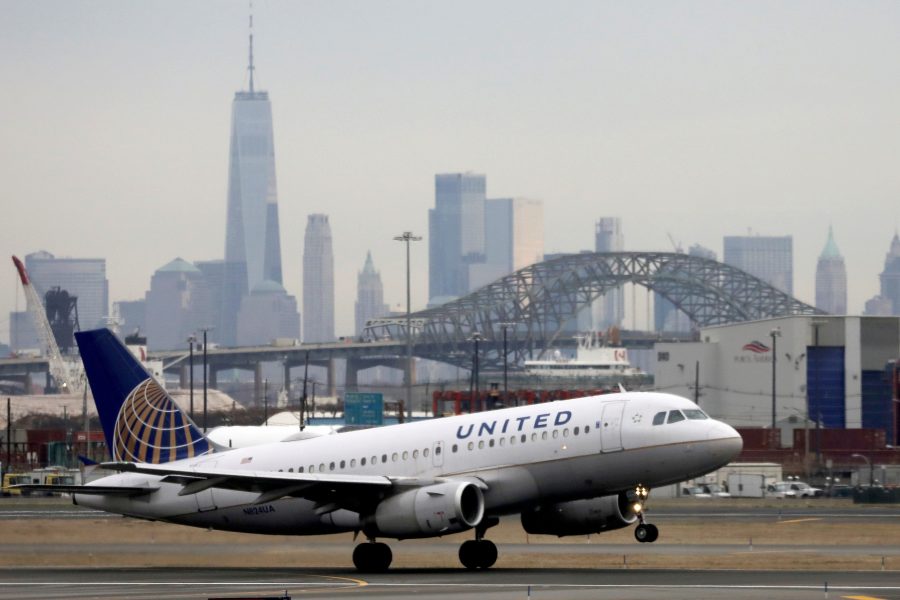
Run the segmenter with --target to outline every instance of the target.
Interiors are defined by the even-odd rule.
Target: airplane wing
[[[257,493],[254,505],[273,501],[283,497],[298,497],[316,501],[322,513],[342,508],[358,511],[362,508],[373,505],[384,496],[391,494],[394,487],[427,485],[434,482],[408,478],[391,478],[384,476],[344,474],[317,474],[193,467],[124,462],[102,463],[101,468],[125,472],[139,473],[160,476],[163,482],[183,485],[178,495],[188,495],[215,488]]]

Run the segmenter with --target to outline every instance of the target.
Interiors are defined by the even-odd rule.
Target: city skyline
[[[897,227],[900,178],[892,164],[900,140],[899,83],[882,75],[900,67],[900,44],[891,29],[900,7],[884,1],[849,7],[837,3],[722,5],[576,2],[561,7],[539,1],[422,9],[414,3],[355,5],[350,19],[345,2],[288,4],[275,1],[256,6],[257,76],[278,100],[275,111],[284,286],[293,296],[301,294],[302,229],[307,213],[328,212],[335,241],[336,334],[353,333],[354,275],[366,248],[378,255],[388,304],[404,302],[405,252],[391,241],[398,229],[426,236],[434,173],[472,170],[489,175],[488,195],[535,197],[545,201],[546,253],[578,251],[592,247],[592,222],[603,213],[621,215],[629,250],[671,250],[666,231],[686,244],[698,243],[721,252],[721,237],[749,228],[770,236],[793,235],[795,296],[812,304],[816,261],[829,223],[834,223],[848,271],[848,311],[856,315],[878,290],[885,251]],[[111,302],[142,298],[155,268],[177,255],[193,263],[221,257],[228,156],[228,94],[246,82],[246,3],[196,2],[170,12],[152,4],[11,2],[0,28],[4,71],[18,90],[0,101],[2,114],[12,115],[0,146],[0,172],[5,182],[4,207],[13,225],[0,243],[8,255],[48,250],[58,257],[106,257]],[[413,309],[423,308],[427,299],[427,239],[412,251]],[[25,305],[11,269],[0,296],[0,341],[9,340],[8,313]],[[448,79],[458,83],[452,98],[444,93]],[[447,45],[463,29],[463,43]]]

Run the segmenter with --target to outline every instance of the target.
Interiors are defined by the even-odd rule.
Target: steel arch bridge
[[[473,334],[477,332],[484,343],[483,365],[496,367],[503,364],[502,347],[504,323],[507,330],[510,364],[518,364],[534,352],[542,352],[557,342],[565,324],[581,309],[606,293],[626,283],[641,285],[669,300],[698,327],[789,315],[824,314],[817,309],[796,299],[758,278],[734,267],[709,259],[677,253],[651,252],[603,252],[566,255],[523,268],[454,301],[411,314],[411,325],[415,355],[466,366],[470,362]],[[399,341],[405,339],[406,318],[373,319],[367,323],[367,332],[376,339],[388,337]]]

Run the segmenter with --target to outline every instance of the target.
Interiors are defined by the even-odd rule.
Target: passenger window
[[[499,441],[500,446],[505,446],[506,440],[506,438],[500,438]]]
[[[319,472],[324,472],[325,470],[325,465],[324,463],[320,463],[319,468],[318,467]]]
[[[309,468],[309,472],[311,473],[315,472],[315,467],[314,465],[310,465]]]
[[[484,447],[484,441],[482,440],[481,439],[478,443],[478,447],[479,449],[483,449]]]
[[[494,447],[495,443],[495,441],[493,438],[489,440],[489,445],[490,447]]]
[[[417,459],[419,454],[418,448],[413,451],[412,457],[413,455],[413,459]]]
[[[386,463],[388,459],[388,455],[387,454],[383,454],[381,460],[382,463]]]
[[[422,453],[423,457],[427,458],[429,455],[429,450],[428,448],[424,448]]]
[[[356,467],[356,459],[351,459],[350,463],[350,467],[352,468]]]
[[[294,471],[293,467],[292,467],[288,469],[288,472],[293,473]]]
[[[298,471],[299,473],[303,473],[304,471],[304,467],[300,466],[299,468],[298,466]]]
[[[452,452],[455,453],[458,451],[458,446],[457,444],[453,444],[452,448]]]
[[[709,418],[702,410],[696,409],[688,409],[683,411],[682,411],[687,418],[691,420],[704,420]]]
[[[584,429],[585,434],[588,434],[590,430],[590,426],[588,424]]]
[[[371,465],[373,465],[377,464],[377,456],[372,456],[371,459]]]
[[[409,456],[409,452],[408,451],[404,451],[402,455],[402,458],[404,461],[408,460]]]
[[[345,460],[341,460],[340,463],[340,468],[343,469],[344,469],[346,464]]]
[[[469,451],[472,451],[474,448],[474,443],[471,441],[469,441],[467,446]]]
[[[676,422],[683,421],[685,418],[681,411],[677,410],[673,410],[668,412],[668,419],[667,423],[671,424]]]
[[[335,469],[335,463],[333,462],[331,462],[329,466],[329,470],[332,471]]]
[[[367,460],[364,456],[360,461],[361,466],[365,466],[367,461]]]
[[[435,448],[435,454],[437,455],[441,454],[442,450],[442,446],[438,445]]]
[[[545,430],[541,435],[542,440],[544,440],[548,439],[548,434]]]
[[[569,432],[568,428],[564,428],[563,433],[563,437],[567,437],[569,436]]]
[[[580,428],[576,426],[573,431],[574,435],[577,436],[579,435],[580,429]]]
[[[559,430],[553,430],[552,435],[553,439],[557,439],[559,436]]]
[[[398,453],[394,452],[391,457],[392,462],[396,462],[398,459]]]
[[[527,436],[524,434],[522,434],[520,439],[521,443],[525,444],[527,440]]]

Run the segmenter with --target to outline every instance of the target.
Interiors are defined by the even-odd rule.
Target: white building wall
[[[862,359],[860,327],[860,317],[847,317],[844,322],[845,352],[845,420],[847,428],[860,428],[862,424]]]

